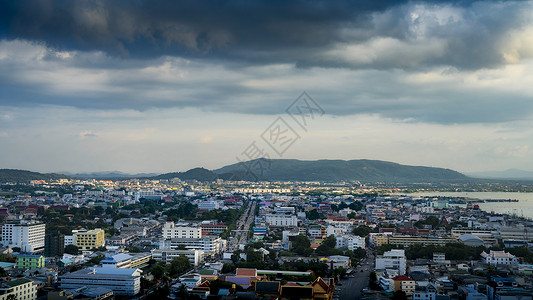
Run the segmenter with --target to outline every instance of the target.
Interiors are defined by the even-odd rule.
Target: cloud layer
[[[302,91],[307,91],[324,108],[332,127],[341,132],[348,127],[357,130],[360,119],[371,118],[373,126],[386,125],[379,133],[390,132],[401,138],[401,129],[422,134],[425,139],[417,140],[405,132],[405,138],[421,149],[432,149],[432,158],[447,157],[439,166],[456,167],[457,150],[470,159],[462,161],[478,171],[492,156],[495,166],[521,167],[519,161],[533,149],[530,135],[524,124],[531,124],[533,107],[533,1],[189,1],[76,1],[44,0],[39,1],[3,1],[0,6],[0,138],[9,146],[0,150],[4,157],[14,154],[22,164],[26,160],[19,148],[27,146],[23,138],[35,138],[45,143],[47,135],[53,135],[54,143],[66,143],[81,151],[75,144],[80,141],[92,151],[95,160],[109,161],[98,144],[116,149],[154,134],[153,144],[163,148],[167,139],[187,140],[189,132],[166,128],[187,127],[187,123],[160,123],[156,115],[168,111],[195,119],[206,126],[248,137],[232,146],[225,145],[231,134],[222,139],[208,129],[195,132],[189,157],[201,152],[199,148],[213,146],[231,153],[239,151],[253,133],[238,129],[257,119],[266,120],[282,113]],[[299,150],[305,158],[359,158],[381,153],[384,159],[416,163],[410,155],[398,154],[390,156],[371,147],[360,153],[341,153],[331,150],[357,144],[343,142],[341,135],[318,131],[331,137],[329,150],[320,146],[320,136]],[[458,142],[449,136],[462,130],[472,136],[470,141],[463,135]],[[120,135],[131,139],[123,143],[112,143]],[[372,145],[373,136],[365,135],[361,139]],[[417,126],[433,129],[433,136],[426,130],[413,130]],[[401,147],[402,143],[396,140],[387,146]],[[202,166],[210,150],[196,164]],[[142,120],[143,126],[131,126],[137,120]],[[476,142],[476,133],[484,137],[482,142]],[[94,119],[104,118],[103,128]],[[269,122],[253,127],[260,131]],[[305,149],[318,149],[315,156]],[[41,132],[39,137],[32,136],[31,132]],[[69,155],[58,155],[56,162]],[[77,117],[59,116],[63,112]],[[143,155],[138,151],[131,158]]]

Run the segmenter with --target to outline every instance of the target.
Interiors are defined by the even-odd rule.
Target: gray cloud
[[[45,41],[48,46],[69,50],[101,50],[111,54],[125,57],[152,58],[167,55],[204,59],[227,59],[249,64],[293,63],[302,67],[320,66],[325,67],[395,69],[421,68],[437,65],[448,65],[463,69],[476,69],[506,64],[505,47],[510,32],[532,25],[531,2],[515,1],[502,2],[484,1],[432,1],[418,2],[396,1],[159,1],[77,1],[69,2],[48,0],[28,3],[24,1],[9,2],[4,9],[5,18],[2,31],[5,36]],[[509,52],[524,52],[517,59],[531,56],[531,47],[527,51],[508,49]]]

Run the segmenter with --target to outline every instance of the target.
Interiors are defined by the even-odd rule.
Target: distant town
[[[332,184],[317,182],[254,182],[217,180],[213,182],[174,179],[165,180],[92,180],[70,179],[30,180],[25,183],[7,183],[1,186],[0,211],[2,227],[0,257],[1,276],[0,299],[333,299],[531,299],[533,271],[533,222],[520,217],[483,212],[475,202],[458,204],[456,199],[397,196],[398,189],[347,182]]]

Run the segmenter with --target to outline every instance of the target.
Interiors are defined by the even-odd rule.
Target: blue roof
[[[37,258],[44,257],[41,255],[34,255],[26,254],[22,254],[17,257]]]
[[[0,262],[0,268],[5,268],[3,269],[7,268],[12,267],[16,265],[16,263],[2,262]]]
[[[120,253],[113,256],[106,258],[101,261],[102,264],[112,264],[121,262],[133,258],[132,256],[127,254],[121,253]]]

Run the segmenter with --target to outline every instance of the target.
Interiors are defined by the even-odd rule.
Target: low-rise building
[[[481,254],[481,258],[482,257],[485,263],[493,265],[517,265],[518,263],[518,259],[513,255],[504,251],[496,251],[490,250],[489,254],[483,251]]]
[[[134,296],[140,292],[140,284],[141,272],[139,269],[119,268],[108,268],[97,267],[93,268],[89,268],[70,273],[60,276],[60,287],[63,289],[75,289],[83,287],[105,287],[113,290],[115,295]]]
[[[175,258],[182,256],[182,255],[188,258],[190,263],[197,266],[204,261],[204,252],[200,250],[183,250],[161,249],[155,249],[151,251],[153,259],[157,261],[163,261],[169,263]]]
[[[0,300],[14,299],[21,300],[33,300],[37,299],[37,287],[32,281],[25,278],[20,278],[15,280],[3,283],[0,286]]]
[[[382,270],[393,269],[398,271],[398,274],[402,275],[405,274],[406,268],[406,263],[405,250],[401,249],[394,249],[384,253],[382,256],[376,256],[376,264],[375,266],[376,270]]]
[[[39,255],[20,254],[17,258],[17,268],[26,269],[33,269],[44,268],[45,264],[45,260],[44,256],[40,255]]]

